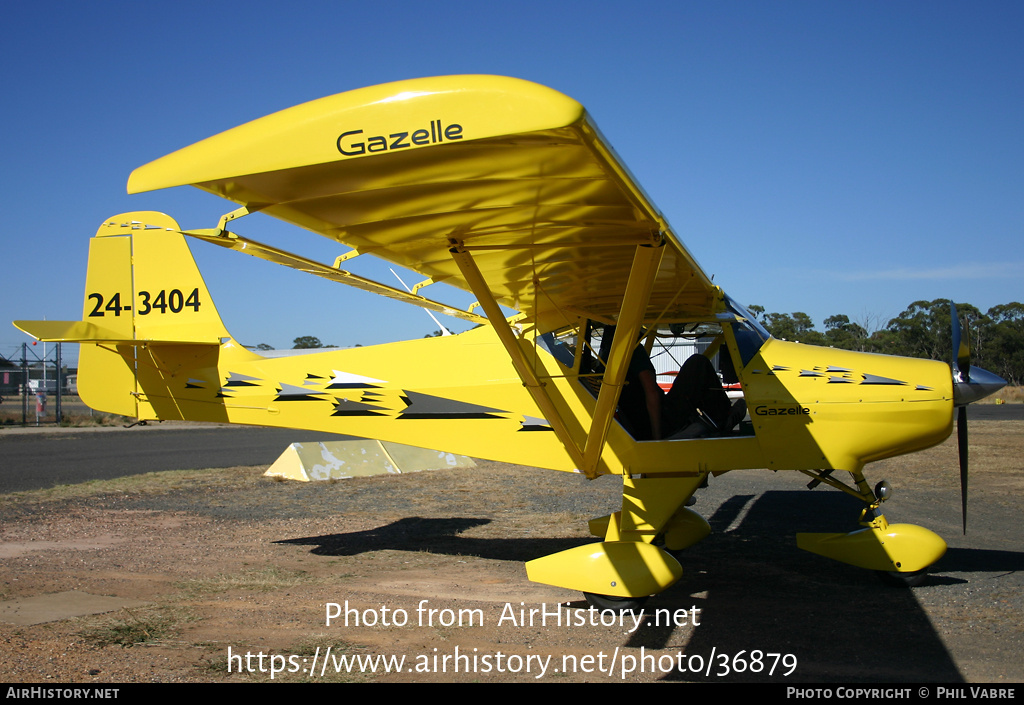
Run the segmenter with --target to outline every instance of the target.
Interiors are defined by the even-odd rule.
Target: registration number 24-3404
[[[198,288],[186,295],[180,289],[162,290],[154,294],[148,291],[141,291],[137,292],[139,300],[136,315],[147,315],[155,311],[162,313],[180,313],[186,309],[198,312],[201,305]],[[120,316],[122,311],[131,312],[132,308],[130,303],[122,304],[120,293],[116,293],[108,299],[98,293],[89,293],[86,298],[95,302],[89,317],[102,317],[109,313],[115,316]]]

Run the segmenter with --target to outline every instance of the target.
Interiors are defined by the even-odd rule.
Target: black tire
[[[610,610],[618,612],[635,612],[642,611],[649,597],[622,597],[583,592],[588,603],[593,607],[600,610]]]
[[[927,568],[919,571],[911,572],[881,571],[876,571],[876,573],[883,582],[889,585],[902,588],[911,588],[920,586],[927,580],[928,574]]]

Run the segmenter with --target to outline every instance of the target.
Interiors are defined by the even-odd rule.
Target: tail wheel
[[[583,592],[584,596],[591,607],[601,610],[611,610],[617,612],[641,612],[648,599],[648,596],[640,597],[622,597]]]

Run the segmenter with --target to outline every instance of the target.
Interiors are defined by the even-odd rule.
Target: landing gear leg
[[[909,524],[889,524],[880,510],[880,504],[891,495],[891,489],[884,480],[872,491],[865,480],[861,469],[850,471],[856,481],[856,490],[832,478],[829,472],[815,473],[803,470],[815,480],[811,485],[823,482],[859,498],[867,505],[861,513],[860,523],[863,529],[844,534],[797,534],[797,543],[800,548],[856,566],[873,570],[886,582],[904,587],[916,587],[926,580],[928,567],[940,558],[946,550],[946,544],[938,535],[925,528]]]

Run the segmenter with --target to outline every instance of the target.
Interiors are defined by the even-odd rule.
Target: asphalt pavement
[[[47,488],[62,484],[75,484],[90,480],[118,478],[155,471],[242,466],[269,465],[293,442],[341,441],[352,436],[285,429],[240,426],[214,426],[192,425],[168,426],[155,424],[146,426],[73,429],[44,428],[0,429],[0,493]]]
[[[0,493],[39,489],[100,479],[108,479],[165,470],[270,465],[291,443],[346,440],[352,436],[288,429],[239,426],[191,424],[151,424],[146,426],[89,428],[25,427],[7,427],[0,429]],[[1024,404],[975,404],[969,407],[969,420],[1024,420]]]

